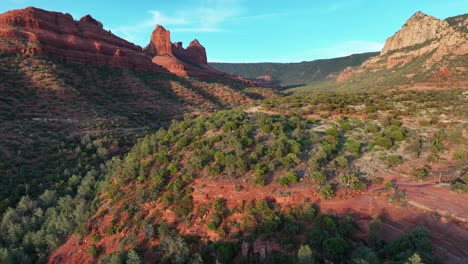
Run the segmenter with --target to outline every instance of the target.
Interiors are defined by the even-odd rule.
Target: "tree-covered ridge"
[[[288,195],[288,189],[297,185],[308,186],[323,199],[332,199],[339,190],[364,191],[370,183],[381,184],[381,180],[367,170],[361,161],[363,156],[377,155],[383,164],[390,167],[398,166],[411,157],[423,157],[429,162],[438,162],[448,144],[458,144],[452,156],[463,173],[466,156],[464,138],[457,127],[447,127],[439,120],[419,116],[418,128],[402,126],[402,121],[408,116],[421,114],[432,105],[442,115],[450,112],[445,105],[449,100],[455,108],[464,102],[459,91],[436,93],[391,93],[392,101],[385,100],[390,94],[325,94],[279,98],[265,101],[263,107],[266,112],[248,113],[242,110],[228,110],[172,122],[169,126],[141,139],[123,159],[115,158],[105,166],[101,165],[108,155],[103,149],[116,139],[85,137],[74,153],[94,157],[96,163],[86,160],[86,170],[81,171],[79,166],[69,171],[82,176],[73,177],[59,189],[50,188],[37,198],[23,197],[17,206],[7,209],[0,226],[2,234],[0,256],[2,262],[25,263],[45,261],[48,252],[58,246],[72,231],[81,236],[91,235],[96,242],[89,249],[90,256],[102,257],[103,263],[109,259],[141,258],[149,249],[140,244],[142,235],[160,247],[154,253],[157,257],[174,261],[177,256],[207,259],[206,255],[192,255],[197,250],[213,252],[219,249],[224,258],[234,258],[242,240],[250,235],[272,234],[303,234],[304,230],[315,231],[314,227],[304,223],[300,215],[320,215],[310,202],[298,206],[300,212],[294,215],[273,201],[261,199],[248,201],[240,207],[227,207],[227,200],[217,199],[200,207],[194,199],[194,180],[201,179],[214,182],[231,181],[248,184],[254,188],[275,185],[285,189],[279,195]],[[223,239],[212,246],[197,242],[196,250],[192,248],[193,239],[179,236],[169,229],[178,227],[165,225],[166,217],[164,212],[171,212],[179,222],[190,226],[205,216],[202,224],[221,238],[231,238],[238,242],[231,245]],[[336,242],[342,248],[339,254],[353,253],[358,240],[352,237],[338,237],[334,242],[309,242],[291,238],[293,242],[279,240],[289,254],[300,249],[300,244],[304,244],[301,255],[308,255],[307,243],[316,258],[331,259]],[[431,253],[411,249],[402,256],[380,242],[380,252],[369,253],[368,248],[363,251],[382,260],[397,258],[403,260],[417,252],[417,256],[428,259]],[[97,241],[126,232],[120,252],[104,259]],[[396,191],[392,183],[384,185],[392,192],[387,201],[405,205],[404,193]],[[417,181],[432,175],[429,166],[415,168],[411,176]],[[453,186],[454,190],[466,190],[466,172]],[[97,232],[93,223],[102,221],[102,216],[112,221]],[[172,234],[165,240],[155,232],[160,229],[163,234]],[[171,251],[182,248],[186,253],[180,255]],[[147,215],[148,206],[156,208]],[[453,116],[458,116],[464,112],[457,111]],[[130,248],[137,249],[125,253]]]
[[[240,81],[222,78],[199,80],[182,78],[164,73],[142,73],[129,70],[68,63],[64,61],[42,57],[5,53],[0,53],[0,212],[2,220],[0,246],[0,263],[18,263],[45,262],[49,252],[62,244],[71,233],[87,227],[79,226],[94,212],[90,205],[94,199],[97,183],[102,177],[106,162],[127,152],[137,139],[166,125],[172,120],[193,112],[206,112],[250,103],[255,98],[275,95],[270,90],[261,88],[249,89],[248,94],[242,91],[248,86]]]
[[[171,125],[168,129],[162,129],[156,133],[141,140],[127,156],[122,164],[123,173],[117,174],[119,179],[112,187],[112,193],[119,193],[119,189],[135,180],[144,181],[153,180],[157,183],[165,183],[159,178],[175,174],[181,177],[185,175],[190,178],[203,177],[229,177],[246,180],[253,184],[262,186],[276,180],[281,184],[287,186],[303,179],[322,176],[326,178],[317,182],[325,184],[345,182],[344,186],[351,186],[357,189],[365,189],[365,184],[350,185],[343,177],[349,177],[351,182],[360,182],[358,169],[352,166],[353,160],[359,158],[362,152],[368,150],[369,146],[348,132],[354,128],[364,131],[365,124],[356,120],[343,119],[338,123],[308,119],[297,116],[272,116],[262,113],[248,114],[240,110],[219,111],[213,115],[199,117],[193,120],[188,119]],[[406,129],[390,125],[383,134],[388,136],[392,146],[405,138]],[[379,127],[371,121],[374,126]]]
[[[274,79],[280,81],[281,86],[301,86],[326,80],[330,75],[339,73],[347,67],[360,65],[367,59],[378,54],[378,52],[369,52],[371,53],[355,54],[340,58],[329,59],[310,61],[295,63],[210,63],[210,65],[219,70],[251,79],[255,79],[260,76],[268,75]]]
[[[359,240],[354,235],[357,230],[350,217],[343,220],[320,214],[312,204],[303,204],[296,208],[283,208],[272,201],[259,199],[248,202],[239,207],[229,208],[225,199],[215,199],[212,204],[197,205],[194,200],[194,179],[206,178],[212,181],[229,180],[248,183],[252,186],[263,186],[277,183],[287,188],[299,183],[309,185],[325,199],[332,199],[336,189],[365,190],[370,178],[352,164],[367,150],[396,147],[409,131],[399,125],[387,124],[385,128],[375,121],[365,124],[356,120],[342,120],[337,123],[304,118],[297,116],[273,116],[260,113],[249,114],[239,110],[230,110],[173,123],[168,127],[142,139],[135,146],[122,160],[115,159],[110,166],[100,197],[101,207],[91,223],[100,222],[101,217],[110,215],[112,224],[94,235],[98,237],[123,232],[134,238],[122,240],[121,249],[138,248],[143,252],[149,252],[138,238],[144,236],[146,241],[159,241],[156,255],[166,261],[176,263],[194,261],[200,257],[207,261],[212,261],[212,251],[218,260],[229,261],[238,254],[241,241],[262,235],[285,246],[286,253],[294,250],[301,242],[296,238],[300,234],[309,234],[304,242],[314,249],[311,259],[331,259],[338,262],[343,262],[352,251],[356,258],[373,258],[375,264],[381,259],[396,259],[405,260],[415,253],[431,260],[430,248],[418,249],[410,247],[390,254],[388,250],[394,250],[380,239],[375,249],[365,248],[356,249]],[[177,217],[176,221],[190,226],[203,217],[208,216],[205,221],[206,229],[216,232],[220,238],[230,238],[238,241],[233,244],[220,241],[212,245],[194,242],[193,238],[179,236],[176,229],[169,232],[165,216],[168,209]],[[376,141],[371,144],[365,144],[363,139],[351,134],[351,130],[360,130]],[[388,138],[390,146],[378,143],[380,137]],[[278,261],[285,252],[268,256]],[[146,210],[151,203],[155,210]],[[120,256],[124,257],[125,253],[121,251]],[[282,236],[290,237],[278,240]],[[240,219],[233,217],[240,214]]]

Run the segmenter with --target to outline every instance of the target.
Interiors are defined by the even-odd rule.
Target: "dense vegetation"
[[[308,200],[288,207],[264,196],[234,204],[228,199],[212,197],[208,203],[198,204],[193,197],[204,195],[204,183],[233,183],[239,193],[244,188],[277,188],[277,197],[289,197],[291,188],[306,186],[324,200],[332,199],[339,193],[361,193],[371,184],[384,184],[389,202],[406,205],[405,196],[392,182],[375,177],[373,171],[399,167],[411,160],[419,162],[408,175],[417,181],[436,177],[431,164],[451,163],[444,179],[455,192],[468,192],[467,141],[464,134],[467,98],[463,91],[397,91],[368,93],[322,93],[305,89],[290,96],[270,98],[260,102],[258,112],[248,113],[242,109],[202,113],[252,102],[252,98],[263,99],[266,90],[248,89],[234,80],[188,80],[167,75],[129,72],[123,70],[74,65],[44,59],[2,55],[0,93],[0,184],[0,263],[44,263],[51,251],[61,245],[73,232],[79,238],[92,236],[86,253],[103,263],[141,263],[148,252],[152,257],[167,263],[229,262],[240,258],[242,242],[267,241],[281,246],[264,260],[273,263],[312,263],[321,261],[371,263],[432,262],[432,255],[428,229],[418,228],[392,243],[381,239],[379,218],[371,220],[369,239],[360,238],[352,217],[341,218],[323,213]],[[179,234],[180,224],[187,227],[200,226],[220,237],[218,241],[206,241],[200,236]],[[123,234],[117,252],[106,256],[98,241]],[[183,114],[200,110],[197,118]]]
[[[386,128],[373,121],[367,125],[355,121],[342,120],[337,124],[302,118],[298,116],[270,116],[262,113],[247,114],[242,111],[222,111],[214,114],[172,123],[169,127],[143,139],[121,160],[113,160],[103,188],[102,205],[94,222],[99,222],[103,216],[111,216],[111,226],[105,231],[108,235],[124,231],[132,237],[121,241],[120,252],[101,258],[102,263],[115,259],[125,260],[131,253],[124,250],[130,248],[143,252],[154,251],[164,262],[177,263],[204,261],[209,263],[215,260],[229,262],[239,254],[240,243],[259,239],[280,244],[283,250],[268,255],[267,262],[307,263],[327,259],[340,263],[353,256],[353,260],[379,263],[385,260],[405,261],[412,257],[424,259],[424,263],[431,263],[431,245],[427,229],[417,229],[396,241],[387,244],[380,238],[378,218],[371,222],[372,233],[368,241],[361,241],[355,236],[357,229],[351,218],[340,219],[322,214],[309,202],[293,207],[281,207],[272,200],[258,199],[244,202],[234,208],[226,206],[228,201],[216,198],[212,204],[195,206],[193,195],[197,190],[193,188],[194,179],[203,178],[218,181],[231,179],[257,186],[272,184],[274,179],[287,188],[302,180],[318,187],[321,195],[327,199],[332,198],[335,188],[365,189],[367,178],[353,164],[363,153],[379,146],[370,147],[354,138],[350,131],[370,129],[365,133],[377,138],[379,131],[385,131],[380,136],[389,138],[391,145],[384,148],[397,146],[405,137],[406,129],[390,124],[398,121],[392,119]],[[191,227],[200,221],[223,238],[230,238],[228,242],[201,243],[200,237],[178,235],[176,227],[179,222]],[[171,226],[165,221],[167,208],[177,217],[177,222]],[[160,241],[158,249],[149,249],[142,246],[154,240]],[[99,249],[91,246],[89,254],[96,256]],[[156,207],[149,212],[144,208],[155,202]],[[298,259],[287,256],[299,249]],[[99,238],[104,235],[101,230],[92,235]],[[144,236],[146,241],[135,239]],[[301,239],[299,234],[305,234],[305,239]],[[239,213],[241,218],[232,218]],[[300,165],[306,163],[307,169]]]
[[[372,52],[370,53],[356,54],[340,58],[310,61],[309,62],[291,63],[210,63],[210,65],[219,70],[244,77],[250,79],[255,79],[260,76],[269,75],[275,80],[278,80],[282,86],[301,86],[323,81],[330,77],[329,75],[337,73],[350,66],[358,66],[367,59],[378,54],[377,52]]]
[[[144,134],[152,132],[187,113],[195,111],[209,111],[250,102],[249,96],[265,93],[260,89],[250,90],[248,95],[244,94],[245,84],[235,80],[189,80],[162,73],[140,73],[126,70],[75,64],[44,58],[0,53],[0,135],[0,213],[2,220],[0,227],[0,263],[10,263],[44,262],[49,252],[57,247],[72,233],[84,229],[80,225],[94,212],[91,206],[99,180],[105,170],[105,163],[115,156],[121,156]]]

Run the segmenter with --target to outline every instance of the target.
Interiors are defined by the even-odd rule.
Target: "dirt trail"
[[[418,226],[424,226],[431,230],[434,253],[436,258],[446,263],[464,264],[468,262],[468,224],[454,220],[453,216],[466,214],[468,208],[467,197],[450,192],[447,188],[432,186],[426,183],[404,183],[407,179],[402,179],[403,183],[397,188],[406,190],[410,201],[417,201],[420,197],[429,201],[432,196],[440,202],[429,204],[427,210],[420,210],[415,206],[403,207],[389,203],[381,186],[370,186],[369,190],[361,193],[352,191],[339,190],[333,200],[323,200],[317,194],[315,186],[307,181],[301,182],[289,188],[282,187],[277,183],[271,183],[264,187],[255,187],[249,184],[231,180],[196,179],[190,186],[195,190],[192,194],[195,208],[210,204],[217,198],[226,198],[227,205],[230,209],[242,207],[243,203],[257,199],[272,199],[282,206],[293,205],[304,203],[314,203],[319,206],[321,213],[336,214],[341,216],[349,214],[355,218],[360,228],[359,236],[364,238],[368,231],[368,222],[374,216],[378,216],[382,219],[383,227],[382,234],[383,238],[389,240],[396,239]],[[142,206],[149,216],[156,210],[160,210],[164,217],[171,225],[175,223],[181,234],[195,234],[201,237],[204,241],[219,239],[218,234],[206,229],[207,214],[203,217],[194,217],[190,225],[178,221],[173,212],[169,210],[161,210],[160,206],[154,203],[149,203]],[[89,259],[86,249],[93,243],[90,235],[81,240],[73,235],[67,242],[51,255],[48,263],[60,263],[64,262],[81,263]],[[126,234],[116,234],[100,242],[101,246],[109,254],[119,241]],[[433,212],[436,210],[449,210],[452,217],[441,216]],[[230,220],[241,222],[242,214],[236,213],[230,216]],[[107,228],[104,223],[110,222],[109,219],[101,219],[100,223],[104,224],[99,230]],[[448,206],[445,202],[452,202],[458,205],[452,207]],[[424,188],[425,192],[418,194],[418,188]]]
[[[384,189],[380,186],[371,186],[368,191],[360,194],[353,192],[338,194],[339,197],[329,201],[324,200],[317,196],[313,188],[309,185],[302,183],[290,188],[284,188],[274,183],[262,188],[244,184],[242,191],[236,191],[236,183],[225,183],[215,182],[199,179],[194,182],[195,191],[193,195],[196,205],[212,202],[216,198],[223,198],[227,199],[228,206],[232,208],[238,206],[243,201],[266,198],[273,198],[282,206],[290,204],[292,205],[307,201],[315,203],[319,206],[322,212],[341,215],[350,214],[354,216],[361,226],[366,227],[369,220],[376,215],[380,216],[384,224],[383,235],[385,239],[395,239],[418,226],[423,225],[430,229],[432,234],[434,251],[435,256],[449,263],[467,263],[468,257],[468,224],[454,221],[453,216],[465,216],[468,212],[468,196],[450,192],[447,188],[437,187],[430,184],[409,183],[405,185],[400,185],[400,189],[406,189],[409,201],[416,201],[424,203],[427,207],[424,211],[417,207],[401,207],[389,203],[384,196],[378,196],[378,192]],[[445,211],[450,212],[452,219],[438,216],[434,211]],[[289,196],[281,197],[280,193],[289,193]],[[419,188],[424,188],[424,192],[420,194]],[[203,233],[203,230],[197,230],[196,233]],[[188,233],[196,230],[184,230]],[[433,199],[439,200],[434,204]],[[447,204],[452,202],[454,206]],[[360,231],[365,233],[366,229]]]

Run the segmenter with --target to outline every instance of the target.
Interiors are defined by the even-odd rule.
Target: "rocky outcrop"
[[[188,49],[184,49],[181,42],[178,42],[174,49],[175,55],[175,56],[184,61],[185,61],[199,65],[207,65],[207,57],[205,48],[200,44],[198,40],[197,41],[196,39],[191,42],[187,48]]]
[[[0,15],[0,38],[4,41],[0,42],[0,50],[21,53],[28,55],[44,55],[62,59],[74,63],[91,63],[102,66],[125,67],[143,71],[166,71],[162,68],[152,63],[150,58],[143,53],[141,47],[122,39],[103,29],[103,24],[88,15],[76,22],[71,15],[57,12],[52,12],[32,7],[24,9],[10,11]]]
[[[388,38],[380,55],[369,59],[360,66],[346,69],[337,77],[337,81],[344,81],[357,74],[370,74],[384,70],[389,70],[395,74],[407,65],[417,62],[418,66],[410,69],[417,72],[408,72],[408,69],[404,70],[406,76],[426,75],[428,80],[434,80],[433,76],[442,68],[446,67],[456,61],[462,61],[462,58],[468,56],[468,35],[452,26],[446,21],[425,14],[421,12],[416,12],[396,34]],[[464,19],[458,21],[459,25]],[[407,77],[410,82],[411,78]]]
[[[32,7],[24,9],[10,11],[0,15],[0,51],[25,54],[30,56],[37,55],[49,56],[73,63],[90,63],[102,66],[129,68],[139,71],[153,71],[170,72],[180,76],[188,76],[205,78],[220,77],[225,77],[242,81],[254,86],[255,84],[239,77],[216,70],[207,64],[206,49],[196,40],[192,41],[186,50],[181,42],[171,43],[170,32],[160,25],[153,31],[150,43],[144,50],[138,46],[112,34],[110,31],[104,30],[103,24],[87,14],[76,22],[70,14],[48,11]]]
[[[239,78],[236,76],[231,76],[217,70],[208,65],[206,51],[197,39],[193,40],[186,49],[183,46],[182,42],[171,43],[170,31],[166,30],[162,25],[157,25],[155,30],[153,31],[150,42],[144,50],[146,54],[153,56],[153,63],[160,65],[176,75],[183,76],[208,77],[217,77],[222,76]]]
[[[145,49],[146,53],[147,53],[152,56],[161,55],[173,55],[172,50],[172,45],[170,37],[170,31],[166,30],[163,26],[159,25],[158,24],[156,28],[153,32],[151,36],[150,43]]]
[[[452,34],[454,30],[451,28],[447,22],[425,14],[421,12],[415,13],[397,33],[391,37],[387,39],[386,43],[382,51],[382,55],[391,51],[398,50],[405,48],[412,47],[419,44],[423,44],[436,39],[439,39],[447,35]]]
[[[191,42],[187,48],[188,49],[183,48],[182,42],[171,43],[170,31],[166,30],[163,26],[157,25],[155,30],[153,31],[150,42],[146,48],[145,47],[145,51],[148,55],[155,56],[171,56],[176,58],[184,62],[199,65],[207,65],[207,57],[205,48],[196,39]]]

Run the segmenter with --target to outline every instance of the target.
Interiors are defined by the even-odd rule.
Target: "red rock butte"
[[[164,67],[173,73],[180,76],[195,76],[212,77],[221,75],[225,74],[216,70],[208,65],[206,51],[197,39],[193,40],[186,49],[183,46],[182,42],[176,42],[172,43],[171,40],[170,31],[166,30],[163,26],[157,25],[156,29],[153,31],[150,42],[144,50],[149,56],[153,56],[153,62]]]
[[[70,14],[47,11],[32,7],[24,9],[10,11],[0,15],[0,38],[5,39],[0,45],[0,50],[21,53],[28,55],[45,55],[67,60],[73,63],[93,63],[101,66],[122,67],[130,68],[141,71],[165,71],[165,69],[152,63],[150,58],[142,52],[142,48],[119,37],[104,29],[102,23],[87,15],[76,22]]]
[[[170,32],[159,25],[153,32],[149,45],[144,49],[115,35],[109,30],[105,30],[102,23],[94,19],[91,15],[87,15],[76,21],[70,14],[48,11],[33,7],[22,9],[9,11],[0,15],[0,51],[25,54],[30,56],[35,55],[49,56],[73,63],[90,63],[102,66],[129,68],[139,71],[152,71],[169,72],[181,76],[208,77],[217,77],[222,76],[242,80],[252,85],[256,85],[239,77],[216,70],[208,65],[206,51],[198,40],[193,40],[185,50],[181,42],[171,43]]]

